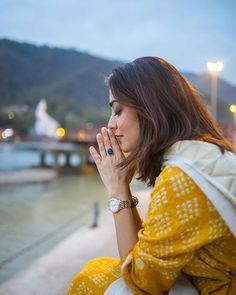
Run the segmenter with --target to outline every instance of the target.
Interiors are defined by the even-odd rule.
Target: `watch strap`
[[[126,208],[131,208],[132,206],[132,204],[130,200],[120,200],[119,210]]]
[[[131,204],[131,208],[136,207],[139,202],[138,198],[136,196],[132,196]]]

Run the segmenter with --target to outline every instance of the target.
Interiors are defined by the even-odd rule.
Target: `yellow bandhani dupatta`
[[[164,154],[164,160],[162,168],[170,164],[174,164],[180,168],[192,178],[205,194],[215,207],[235,237],[236,235],[236,155],[226,150],[223,155],[218,146],[210,143],[198,141],[185,140],[183,141],[179,141],[172,145]]]
[[[163,170],[168,164],[173,164],[177,166],[190,176],[200,188],[215,207],[235,237],[236,235],[236,157],[233,153],[226,151],[222,154],[218,146],[207,142],[188,140],[175,142],[165,153],[162,168]],[[170,295],[194,295],[199,294],[195,288],[182,273],[177,279],[174,285],[168,293]],[[110,285],[104,295],[129,295],[134,294],[126,285],[122,277],[121,277]]]

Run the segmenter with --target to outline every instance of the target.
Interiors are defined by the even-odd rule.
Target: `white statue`
[[[35,131],[37,135],[41,136],[45,135],[45,136],[57,138],[56,130],[60,127],[60,124],[53,118],[47,113],[47,104],[45,99],[42,99],[38,104],[35,111],[35,115],[36,119],[35,124]]]

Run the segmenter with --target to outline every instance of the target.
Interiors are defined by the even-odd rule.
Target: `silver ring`
[[[114,153],[112,148],[111,147],[107,149],[107,154],[111,155],[110,156],[114,154],[112,153]]]

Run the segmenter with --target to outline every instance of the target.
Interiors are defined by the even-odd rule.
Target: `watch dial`
[[[117,200],[111,200],[109,204],[110,210],[113,212],[117,212],[119,208],[119,202],[118,204]]]

